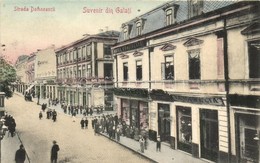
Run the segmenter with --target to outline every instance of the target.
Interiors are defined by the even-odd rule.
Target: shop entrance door
[[[219,143],[218,124],[218,114],[216,110],[212,110],[202,109],[200,111],[200,126],[201,152],[201,157],[202,157],[215,162],[217,161],[219,148],[218,147]]]
[[[158,104],[158,133],[162,142],[163,141],[170,143],[170,131],[171,125],[169,117],[170,117],[170,106],[167,104]]]
[[[239,162],[243,163],[247,162],[248,163],[259,163],[260,151],[260,128],[259,130],[260,124],[260,116],[256,115],[246,114],[237,114],[236,116],[237,122],[237,126],[236,131],[237,135],[239,135],[237,138],[237,143],[238,145],[237,152],[239,156]]]

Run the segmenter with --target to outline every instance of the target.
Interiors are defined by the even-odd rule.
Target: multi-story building
[[[259,22],[260,18],[259,7],[259,2],[213,1],[203,1],[189,0],[187,1],[173,1],[162,5],[130,21],[123,23],[118,43],[112,48],[115,59],[115,87],[114,91],[119,115],[126,124],[139,129],[149,128],[149,139],[156,140],[158,136],[164,142],[168,143],[171,147],[185,152],[197,158],[201,158],[216,162],[259,162],[260,143],[259,139],[260,125],[260,106],[259,51],[260,43]]]
[[[35,67],[36,55],[37,54],[34,53],[30,54],[27,61],[26,76],[26,82],[25,86],[26,88],[25,92],[32,93],[34,97],[35,93],[35,88],[34,86],[35,82],[34,84],[35,80]]]
[[[40,98],[49,98],[53,99],[57,97],[57,90],[56,83],[55,83],[57,75],[56,74],[57,67],[56,63],[56,59],[55,46],[53,45],[45,49],[38,50],[35,54],[36,54],[35,69],[35,79],[36,95],[39,95]]]
[[[64,101],[68,104],[73,105],[96,106],[100,105],[113,106],[113,93],[110,89],[113,85],[112,78],[113,80],[113,60],[111,52],[111,46],[117,42],[119,33],[120,32],[112,31],[105,32],[93,35],[85,35],[85,37],[72,43],[62,47],[56,50],[57,64],[57,81],[59,85],[57,89],[58,95],[59,100]]]
[[[26,77],[27,77],[26,73],[27,67],[27,61],[29,56],[25,55],[20,55],[22,56],[19,56],[15,64],[15,66],[17,77],[17,83],[16,90],[21,93],[22,93],[26,90],[25,85],[26,81],[27,83]]]

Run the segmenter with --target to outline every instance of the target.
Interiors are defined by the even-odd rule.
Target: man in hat
[[[56,141],[54,139],[53,144],[51,151],[51,163],[57,163],[58,156],[59,146],[58,146]]]
[[[25,158],[26,153],[23,145],[21,143],[20,147],[21,148],[17,150],[15,154],[15,159],[16,163],[24,163],[26,156]]]

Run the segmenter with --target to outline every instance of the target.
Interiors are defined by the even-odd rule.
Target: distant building
[[[55,47],[54,45],[44,49],[39,50],[34,54],[36,54],[35,67],[35,79],[36,91],[36,95],[40,95],[40,98],[49,98],[53,99],[57,97],[57,89],[55,81],[56,81],[57,74],[56,72],[57,68],[56,59]]]
[[[195,157],[221,163],[230,162],[259,162],[260,150],[259,136],[260,132],[260,93],[259,58],[260,36],[259,23],[260,19],[259,2],[215,1],[205,1],[190,0],[186,1],[172,1],[164,4],[148,12],[122,24],[118,43],[112,49],[115,60],[115,87],[114,91],[119,117],[128,125],[141,130],[149,128],[149,139],[156,140],[159,136],[163,142],[167,143],[174,149],[180,150]]]
[[[112,108],[113,104],[113,94],[110,89],[113,85],[113,59],[111,51],[111,46],[117,42],[119,33],[115,31],[108,31],[93,35],[85,35],[85,37],[72,43],[62,47],[56,50],[57,64],[57,80],[58,86],[57,91],[59,100],[64,101],[68,104],[73,105],[83,105],[88,107],[93,106],[105,105]]]
[[[21,93],[22,93],[26,90],[25,85],[26,82],[27,84],[27,77],[26,73],[27,67],[27,61],[29,57],[30,56],[24,55],[20,55],[22,56],[19,56],[16,62],[14,68],[15,66],[17,78],[17,83],[16,90]]]

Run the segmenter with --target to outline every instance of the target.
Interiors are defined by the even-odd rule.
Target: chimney
[[[107,32],[109,28],[108,27],[107,25],[105,28],[106,32]]]

